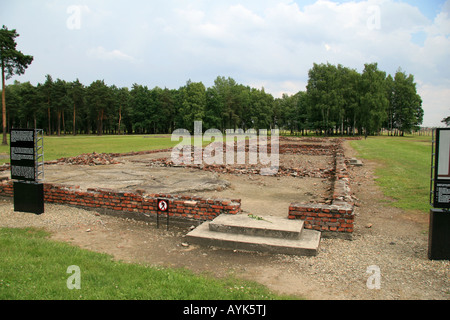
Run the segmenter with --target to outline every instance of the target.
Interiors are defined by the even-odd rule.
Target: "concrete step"
[[[268,237],[263,228],[249,228],[253,231],[246,231],[242,233],[230,233],[231,230],[242,231],[243,228],[238,226],[229,227],[221,227],[214,229],[219,226],[222,219],[217,218],[219,223],[209,222],[205,222],[198,227],[187,234],[186,239],[189,243],[207,246],[212,246],[240,250],[266,252],[278,254],[286,254],[308,256],[315,256],[318,252],[320,243],[321,233],[314,230],[302,230],[298,238],[294,239],[290,238]],[[264,235],[249,235],[255,232]],[[225,230],[227,232],[215,231],[213,230]],[[285,222],[292,222],[287,218]],[[212,231],[209,227],[213,224]]]
[[[355,158],[351,158],[349,161],[349,164],[355,166],[363,166],[363,165],[362,161]]]
[[[262,217],[252,217],[246,214],[240,214],[234,215],[226,214],[222,214],[209,223],[209,228],[211,231],[246,235],[253,236],[268,237],[286,239],[299,239],[303,228],[303,221],[299,220],[291,220],[284,218],[272,216]]]

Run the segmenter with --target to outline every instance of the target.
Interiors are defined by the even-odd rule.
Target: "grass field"
[[[428,213],[430,208],[429,201],[430,172],[431,158],[431,136],[417,136],[395,137],[382,136],[380,137],[370,137],[366,140],[351,141],[351,146],[357,150],[360,158],[374,160],[380,165],[376,172],[377,179],[376,180],[386,196],[394,200],[391,204],[392,205],[403,209]]]
[[[230,278],[226,279],[216,279],[211,277],[196,275],[186,270],[170,269],[163,269],[135,264],[131,264],[115,261],[109,255],[91,252],[70,245],[49,240],[46,232],[35,229],[0,229],[0,300],[109,300],[113,299],[128,300],[252,300],[285,299],[290,297],[275,295],[259,284]],[[72,286],[76,283],[73,272],[67,273],[68,267],[73,265],[78,266],[80,271],[79,283],[80,289],[69,289],[67,283]]]
[[[158,136],[150,135],[146,136],[140,135],[116,135],[94,136],[81,135],[77,136],[44,136],[44,145],[45,161],[55,160],[64,157],[71,157],[86,153],[90,153],[94,152],[101,153],[122,153],[134,151],[138,151],[160,149],[164,149],[173,147],[179,143],[178,141],[171,142],[171,135]],[[9,156],[10,150],[10,146],[0,146],[0,154]],[[9,159],[0,159],[0,164],[10,161]]]
[[[101,136],[91,135],[84,135],[72,136],[69,135],[65,136],[44,136],[44,152],[45,161],[55,160],[60,158],[77,156],[84,153],[121,153],[172,148],[182,142],[186,143],[185,139],[181,140],[171,141],[171,135],[105,135]],[[0,153],[3,157],[0,160],[0,165],[9,162],[10,146],[6,146],[0,145]],[[202,142],[204,146],[211,142],[206,140]],[[191,143],[194,143],[192,138]]]

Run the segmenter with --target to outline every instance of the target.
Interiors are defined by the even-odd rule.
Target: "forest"
[[[423,118],[422,99],[417,93],[414,77],[399,69],[393,76],[379,69],[377,63],[365,64],[362,72],[339,65],[315,63],[308,73],[308,82],[305,90],[292,95],[285,94],[276,99],[263,88],[258,89],[238,83],[231,77],[218,76],[211,87],[207,87],[201,82],[187,81],[185,85],[177,89],[155,87],[151,88],[140,84],[133,84],[131,88],[109,85],[103,80],[97,80],[87,85],[78,80],[68,81],[46,75],[42,82],[37,84],[15,82],[5,86],[7,128],[42,128],[47,135],[88,134],[169,134],[179,127],[193,131],[194,121],[203,121],[203,129],[216,128],[223,132],[227,129],[269,129],[276,128],[299,134],[314,133],[320,135],[376,135],[384,128],[394,135],[402,135],[417,129],[421,125]]]

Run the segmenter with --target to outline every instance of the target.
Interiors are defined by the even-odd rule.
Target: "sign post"
[[[430,202],[433,207],[430,211],[428,254],[429,259],[434,260],[450,260],[450,167],[450,129],[436,129],[433,136],[431,172],[430,195]]]
[[[168,213],[169,208],[169,204],[168,200],[164,199],[158,199],[157,202],[157,228],[159,228],[159,214],[162,213],[166,213],[167,217],[167,231],[169,228],[169,211]]]
[[[43,130],[39,129],[12,129],[10,135],[11,180],[19,180],[14,183],[14,211],[27,212],[38,214],[44,213],[44,205],[43,184],[39,182],[43,179],[44,152],[43,154]]]

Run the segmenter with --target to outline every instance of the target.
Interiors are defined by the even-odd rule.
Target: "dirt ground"
[[[116,259],[130,262],[189,269],[197,273],[205,273],[220,277],[231,276],[259,282],[277,292],[309,299],[339,300],[344,299],[450,299],[449,266],[449,261],[431,261],[427,259],[428,215],[423,213],[410,213],[388,206],[390,199],[386,199],[374,182],[374,170],[378,164],[365,161],[363,167],[350,167],[351,189],[357,201],[354,240],[322,239],[319,254],[315,257],[302,257],[238,251],[197,246],[186,243],[185,236],[190,227],[170,226],[168,231],[163,228],[157,229],[154,221],[138,221],[104,215],[95,212],[49,204],[46,208],[47,213],[41,216],[24,216],[20,218],[12,212],[11,204],[3,204],[0,209],[1,214],[0,225],[9,226],[42,225],[53,231],[52,239],[69,242],[82,248],[113,255]],[[211,189],[198,191],[201,195],[242,198],[243,210],[261,215],[268,214],[287,215],[287,203],[301,199],[307,201],[327,193],[328,183],[320,178],[267,177],[257,176],[211,174],[196,170],[190,173],[201,180],[213,177],[215,181],[227,181],[227,188],[216,184]],[[381,273],[381,289],[369,289],[367,282],[369,278],[368,266],[379,266]],[[42,218],[52,220],[66,217],[70,222],[63,226],[59,223],[43,222]],[[345,143],[345,153],[348,158],[355,156],[354,151]],[[8,224],[8,216],[14,216],[14,221]],[[76,210],[76,214],[68,214],[72,210]],[[174,179],[180,176],[175,171]],[[57,212],[54,219],[52,211]],[[164,182],[170,180],[170,174]],[[326,163],[327,159],[320,160]]]

